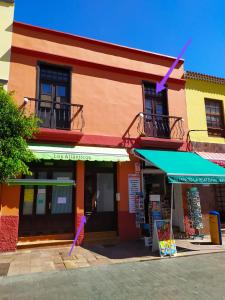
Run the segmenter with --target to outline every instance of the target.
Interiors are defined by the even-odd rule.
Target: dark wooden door
[[[19,236],[41,235],[45,235],[67,233],[72,233],[74,230],[74,188],[71,186],[67,187],[61,186],[26,186],[22,188],[21,198],[19,228]],[[44,179],[73,179],[73,172],[65,170],[44,170],[38,171],[36,170],[33,174],[33,178]]]
[[[85,231],[88,232],[107,231],[116,230],[116,212],[115,189],[115,175],[114,168],[98,168],[98,162],[95,169],[86,167],[85,184],[85,213],[87,220],[85,227]]]

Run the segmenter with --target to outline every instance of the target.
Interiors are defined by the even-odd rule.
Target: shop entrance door
[[[22,188],[21,195],[20,215],[19,226],[19,236],[25,236],[46,235],[68,233],[74,232],[74,188],[71,186],[26,186]],[[61,169],[47,169],[41,166],[40,170],[33,171],[33,178],[42,179],[73,179],[74,177],[73,172]]]
[[[115,190],[115,177],[114,166],[109,163],[100,164],[102,163],[86,163],[85,188],[85,213],[87,220],[85,227],[85,232],[111,231],[116,230],[116,213]]]
[[[220,219],[222,223],[225,223],[225,185],[223,184],[219,184],[221,185],[215,185],[216,201],[216,208],[220,214]]]

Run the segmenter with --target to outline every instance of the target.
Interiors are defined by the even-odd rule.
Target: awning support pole
[[[170,257],[172,256],[171,254],[172,250],[171,252],[172,247],[171,249],[172,245],[171,243],[172,239],[172,228],[173,212],[173,207],[174,191],[174,185],[172,182],[171,191],[171,209],[170,224]]]

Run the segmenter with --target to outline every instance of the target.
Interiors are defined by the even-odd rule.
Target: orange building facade
[[[80,224],[81,217],[86,214],[87,222],[77,242],[81,243],[89,237],[114,235],[121,240],[135,239],[140,237],[141,231],[136,225],[135,215],[132,211],[130,197],[129,177],[135,176],[140,179],[140,191],[149,189],[146,174],[151,174],[156,190],[160,183],[160,175],[133,156],[131,148],[185,150],[187,129],[187,117],[183,73],[183,59],[179,62],[168,81],[166,91],[156,94],[154,85],[164,77],[175,58],[72,35],[14,22],[10,72],[8,90],[15,91],[15,99],[20,108],[37,115],[42,120],[39,133],[28,145],[45,158],[32,164],[33,177],[23,178],[26,184],[7,186],[1,186],[0,197],[0,251],[16,250],[18,239],[49,235],[73,237]],[[34,183],[28,185],[29,179]],[[66,152],[58,152],[63,148]]]

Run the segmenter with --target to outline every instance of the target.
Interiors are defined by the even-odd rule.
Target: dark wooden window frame
[[[56,69],[63,70],[67,71],[69,74],[69,80],[68,84],[69,88],[68,87],[69,94],[68,96],[71,104],[72,85],[72,67],[67,65],[54,64],[43,61],[37,61],[36,74],[36,99],[38,99],[40,94],[40,70],[41,66],[51,67]]]
[[[48,113],[47,124],[44,122],[43,126],[40,124],[41,127],[45,127],[55,129],[60,129],[71,130],[71,112],[74,106],[71,102],[72,88],[72,67],[63,65],[59,65],[48,63],[49,62],[37,61],[36,84],[36,99],[38,99],[35,105],[36,112],[38,116],[42,119],[42,115]],[[51,95],[51,101],[41,100],[41,83],[46,84],[50,84],[52,88]],[[56,102],[56,92],[57,94],[56,86],[64,86],[66,90],[65,101],[66,104]],[[50,74],[45,78],[41,78],[41,68],[52,70],[56,74],[52,73],[52,79]],[[69,78],[64,78],[63,73],[65,74]],[[45,108],[47,104],[49,107]],[[58,71],[58,76],[56,75]]]
[[[53,169],[47,165],[43,165],[41,166],[35,165],[32,170],[33,171],[34,179],[38,179],[38,176],[37,178],[39,172],[46,172],[47,174],[47,179],[52,179],[52,176],[53,172],[57,171],[72,172],[73,180],[76,176],[75,171],[75,167],[72,163],[70,168],[62,166],[57,166],[53,165]],[[51,212],[49,208],[49,202],[52,198],[52,188],[48,188],[47,187],[46,192],[45,215],[51,215]],[[38,186],[33,186],[34,188],[34,198],[32,210],[32,214],[28,215],[29,216],[35,216],[36,214],[36,208],[37,192],[38,188],[41,188]],[[26,187],[22,186],[20,196],[20,214],[22,217],[23,213],[23,208],[24,192],[25,188]],[[72,213],[74,213],[75,209],[75,201],[73,201],[72,204]],[[75,197],[75,189],[73,189],[72,196],[73,200]]]
[[[214,99],[208,98],[204,98],[205,108],[206,122],[209,136],[213,136],[224,137],[224,114],[223,101],[221,100]],[[208,103],[211,102],[218,103],[219,105],[220,112],[219,116],[218,114],[207,113],[206,110],[206,105],[208,101]],[[208,116],[220,117],[221,123],[221,127],[209,127],[208,124],[207,120],[207,116]]]
[[[146,85],[150,85],[156,87],[156,83],[154,82],[143,80],[142,81],[142,92],[143,98],[142,96],[143,100],[143,112],[146,112],[146,104],[145,91],[145,87]],[[168,108],[168,97],[167,88],[168,88],[166,84],[166,89],[164,91],[164,96],[163,94],[164,99],[163,99],[165,102],[165,109],[166,115],[169,115]],[[154,111],[153,113],[155,113]]]

